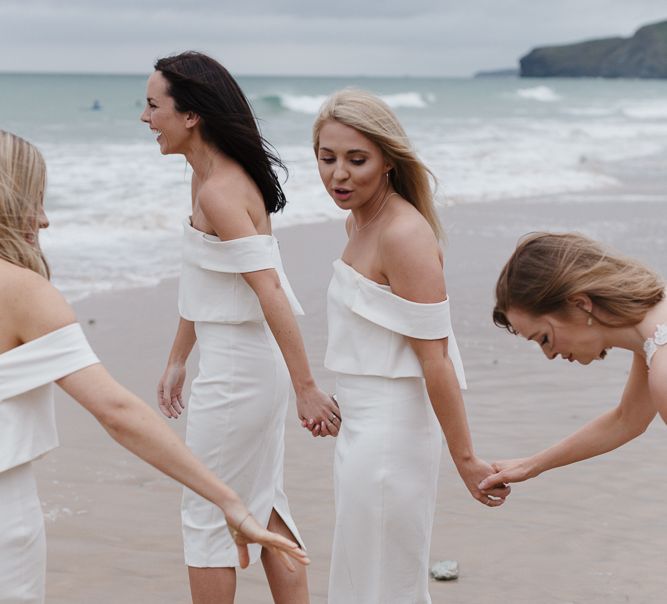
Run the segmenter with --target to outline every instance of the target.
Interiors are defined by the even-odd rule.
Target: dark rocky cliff
[[[617,78],[667,78],[667,21],[641,27],[631,38],[607,38],[560,46],[536,48],[520,59],[520,76],[525,77],[594,77]]]

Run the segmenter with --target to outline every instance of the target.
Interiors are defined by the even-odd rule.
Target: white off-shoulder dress
[[[294,313],[304,314],[284,273],[277,240],[273,236],[258,235],[225,241],[197,230],[186,220],[184,224],[183,262],[179,288],[179,312],[183,318],[194,322],[200,356],[198,374],[193,381],[187,411],[186,444],[214,473],[235,490],[261,525],[267,526],[271,512],[274,508],[303,547],[300,536],[292,517],[283,487],[284,431],[288,403],[291,393],[289,374],[280,350],[266,322],[257,296],[244,279],[242,273],[275,268]],[[182,516],[185,559],[187,565],[195,567],[238,567],[238,553],[227,529],[224,516],[218,507],[186,488],[183,495]],[[258,561],[262,547],[255,544],[249,546],[251,563]]]
[[[75,323],[54,331],[0,354],[0,604],[41,604],[44,600],[44,587],[46,572],[46,549],[43,516],[32,471],[31,462],[58,446],[52,382],[98,362],[85,337],[79,324]]]
[[[421,366],[405,336],[422,339],[448,338],[448,349],[461,387],[465,387],[463,367],[451,327],[449,301],[433,304],[415,303],[395,295],[389,287],[370,280],[339,259],[334,262],[334,273],[328,291],[328,345],[324,366],[336,372],[336,393],[343,419],[335,450],[334,473],[336,516],[329,586],[329,604],[425,604],[431,602],[428,590],[428,563],[443,435],[427,394]]]

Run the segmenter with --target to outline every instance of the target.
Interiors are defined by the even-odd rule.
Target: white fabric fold
[[[325,365],[330,369],[344,373],[393,377],[424,377],[415,353],[403,336],[428,340],[448,338],[448,354],[453,364],[461,388],[466,388],[464,368],[451,324],[449,298],[439,303],[428,304],[413,302],[394,294],[389,286],[379,284],[365,277],[340,259],[334,261],[334,275],[330,285],[328,299],[329,337]],[[368,350],[377,351],[369,355]]]
[[[194,229],[187,219],[184,223],[183,262],[179,287],[179,312],[183,318],[193,321],[229,323],[240,323],[246,321],[261,321],[265,318],[256,295],[241,274],[275,268],[294,315],[302,315],[303,311],[284,272],[277,239],[271,235],[255,235],[227,241]]]
[[[32,460],[58,445],[53,398],[52,382],[100,361],[91,349],[79,324],[73,323],[0,354],[0,472]]]

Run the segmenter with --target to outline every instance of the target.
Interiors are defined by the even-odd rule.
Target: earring
[[[592,316],[589,316],[587,320],[587,326],[589,326],[589,327],[593,325],[593,321]]]

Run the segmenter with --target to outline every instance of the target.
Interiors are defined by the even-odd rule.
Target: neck
[[[604,338],[609,347],[622,348],[639,354],[643,354],[643,346],[647,336],[644,336],[638,325],[633,326],[605,328],[606,332]]]
[[[357,230],[361,230],[377,218],[384,208],[385,205],[391,196],[396,194],[388,184],[386,185],[382,184],[378,189],[371,199],[358,208],[352,208],[352,212]]]
[[[616,328],[608,328],[610,345],[619,347],[633,351],[633,352],[643,354],[643,347],[646,340],[654,335],[656,328],[659,324],[667,323],[667,299],[664,299],[652,308],[650,308],[644,317],[638,324],[631,326]]]
[[[200,136],[194,137],[189,147],[184,153],[186,160],[193,170],[197,178],[200,182],[206,180],[214,166],[223,157],[221,153],[202,140]]]

